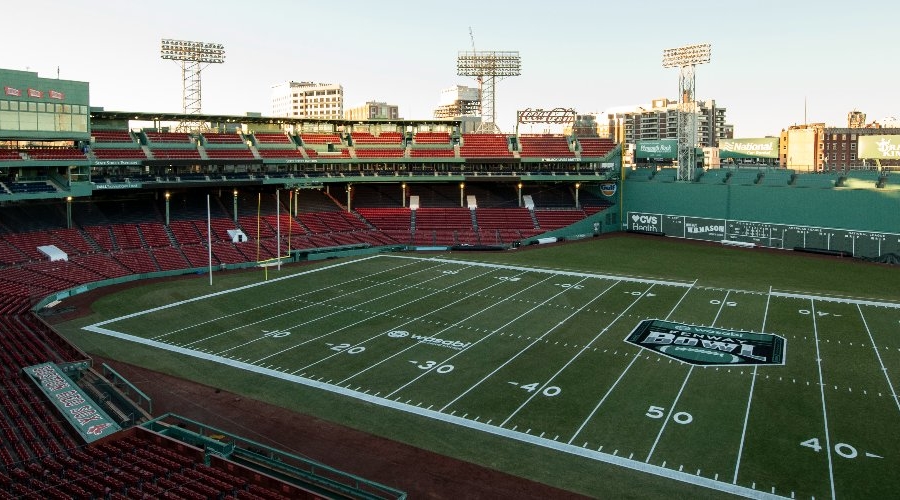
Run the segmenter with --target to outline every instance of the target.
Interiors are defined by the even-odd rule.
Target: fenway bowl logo
[[[615,195],[617,191],[617,183],[604,183],[600,185],[600,190],[602,195],[607,197],[611,197]]]
[[[685,363],[696,365],[784,365],[785,339],[779,335],[752,332],[728,330],[718,328],[676,323],[655,319],[640,321],[625,341],[629,343],[658,353]]]

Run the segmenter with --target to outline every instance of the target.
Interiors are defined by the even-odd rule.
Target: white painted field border
[[[121,333],[95,326],[94,332],[176,353],[225,365],[238,369],[326,391],[384,407],[511,439],[641,472],[647,473],[701,487],[749,498],[766,499],[784,498],[775,495],[714,480],[693,474],[678,471],[583,448],[475,421],[367,394],[335,385],[329,384],[223,357],[144,338]]]
[[[653,285],[650,285],[641,295],[635,298],[631,304],[627,307],[615,318],[610,322],[561,367],[546,381],[542,384],[539,390],[533,391],[527,399],[502,422],[499,426],[504,426],[521,410],[536,397],[572,363],[582,354],[591,348],[589,347],[595,342],[614,324],[620,319],[642,298],[652,289]],[[606,294],[613,287],[611,286],[583,305],[577,310],[549,330],[548,334],[586,308],[591,304]]]
[[[828,425],[827,413],[825,399],[825,392],[823,374],[821,363],[822,362],[817,331],[816,313],[815,306],[815,300],[810,299],[811,309],[811,315],[813,326],[816,349],[816,358],[818,369],[821,398],[823,413],[824,429],[826,446],[825,447],[828,459],[828,467],[830,487],[831,499],[835,498],[835,490],[833,470],[833,465],[830,440],[830,435]]]
[[[758,365],[754,365],[751,379],[751,383],[742,431],[732,484],[737,484],[738,475],[745,441],[751,406],[757,374]],[[767,320],[771,297],[772,289],[770,285],[769,292],[767,297],[763,320],[760,332],[765,332],[765,328]]]
[[[864,325],[872,346],[887,382],[890,389],[892,397],[899,410],[900,410],[900,400],[899,400],[886,368],[883,362],[876,344],[872,335],[860,306],[857,303],[857,308]]]
[[[190,342],[184,345],[191,345],[210,340],[257,324],[264,323],[283,316],[292,315],[304,310],[317,307],[332,301],[356,295],[373,288],[377,288],[395,281],[406,281],[410,275],[432,271],[438,266],[422,269],[399,277],[358,289],[348,291],[340,295],[316,302],[310,303],[304,306],[274,315],[249,323],[245,323],[233,328]],[[178,333],[194,327],[214,322],[229,317],[245,313],[256,309],[268,307],[274,303],[270,302],[270,303],[222,316],[187,327],[175,330],[166,334],[155,336],[154,339],[159,339],[174,333]],[[311,294],[337,287],[352,285],[354,281],[368,278],[373,275],[369,275],[360,278],[328,286],[283,300],[293,300]],[[293,328],[343,312],[350,308],[345,307],[331,313],[314,318],[299,325],[291,326]],[[394,290],[390,293],[381,296],[386,296],[415,287],[417,284],[410,284],[402,288]],[[247,345],[261,339],[255,339],[246,343],[237,345],[222,351],[222,353]],[[434,277],[418,283],[426,283],[438,278]],[[372,274],[379,274],[386,271]]]
[[[849,304],[900,309],[900,303],[862,299],[824,296],[789,292],[779,292],[773,291],[769,293],[773,296],[791,298],[810,300],[816,300],[822,302],[829,302],[845,304]]]
[[[265,285],[284,280],[291,279],[313,273],[315,273],[375,258],[376,256],[370,256],[351,261],[338,263],[289,275],[271,279],[263,282],[254,283],[231,289],[216,292],[180,301],[114,318],[97,323],[96,325],[102,325],[151,313],[185,304],[239,291]]]
[[[395,255],[385,255],[382,257],[389,258],[424,260],[493,268],[540,273],[546,273],[564,276],[583,278],[596,278],[619,281],[649,284],[664,285],[678,287],[687,287],[692,286],[692,283],[641,278],[617,276],[613,275],[549,269],[528,267],[460,260],[437,258],[425,258]]]
[[[505,282],[498,281],[472,294],[464,296],[454,301],[450,302],[423,315],[409,320],[389,328],[387,331],[393,331],[409,324],[420,320],[430,315],[466,300],[470,299],[472,295],[482,293],[494,287],[499,286]],[[496,306],[501,304],[515,296],[543,283],[548,277],[529,286],[500,301],[494,302],[480,310],[440,330],[430,336],[438,335]],[[363,373],[417,346],[420,342],[416,342],[403,349],[402,349],[345,378],[337,384],[342,384]],[[379,333],[365,340],[355,343],[354,347],[375,339],[386,336],[386,333]],[[327,357],[303,367],[297,371],[305,370],[320,362],[331,358],[341,353],[335,353]],[[446,291],[451,287],[446,288],[419,298],[425,298],[432,295]],[[487,275],[487,273],[476,276],[481,277]],[[439,363],[434,366],[438,366],[444,363]]]

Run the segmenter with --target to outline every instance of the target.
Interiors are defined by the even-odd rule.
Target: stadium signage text
[[[900,158],[900,135],[878,135],[864,136],[860,135],[858,140],[859,158],[876,159],[895,159]]]
[[[779,150],[779,138],[755,138],[753,139],[721,139],[719,142],[720,158],[777,158]]]
[[[25,373],[35,382],[50,401],[65,417],[87,442],[91,442],[114,433],[122,428],[97,406],[95,402],[78,387],[54,363],[44,363],[24,368]]]
[[[617,184],[613,182],[606,183],[600,184],[600,190],[602,195],[607,197],[611,197],[615,195],[617,191]]]
[[[21,95],[21,90],[12,87],[6,86],[4,88],[5,95],[20,97]]]
[[[630,218],[630,229],[634,231],[657,232],[661,232],[660,216],[652,214],[631,213]]]
[[[785,339],[777,335],[724,329],[677,323],[657,319],[643,320],[634,328],[625,341],[634,345],[657,352],[662,355],[693,365],[784,365],[785,347]]]
[[[422,343],[458,350],[462,350],[471,345],[471,342],[465,342],[454,340],[447,340],[431,336],[411,335],[412,339]]]
[[[636,158],[661,159],[672,159],[676,158],[677,150],[677,141],[673,139],[662,139],[660,140],[649,140],[637,141],[635,154]]]

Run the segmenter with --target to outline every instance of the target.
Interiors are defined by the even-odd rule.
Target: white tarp
[[[466,195],[466,199],[467,205],[470,210],[473,210],[477,208],[477,204],[475,195]]]
[[[419,207],[419,196],[417,195],[411,195],[409,198],[409,208],[412,210],[417,210]]]
[[[227,230],[232,242],[237,243],[249,241],[246,235],[242,230],[236,229],[231,230]]]
[[[66,253],[54,245],[48,245],[44,246],[38,246],[37,249],[41,252],[49,257],[51,261],[68,261],[68,257]]]

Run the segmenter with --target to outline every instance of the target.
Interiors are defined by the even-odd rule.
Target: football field
[[[900,399],[900,304],[775,290],[766,292],[698,286],[696,282],[648,279],[399,254],[344,261],[198,297],[192,297],[94,323],[83,330],[232,367],[236,378],[247,371],[524,443],[547,455],[570,454],[713,490],[751,497],[821,498],[892,497],[900,487]]]

